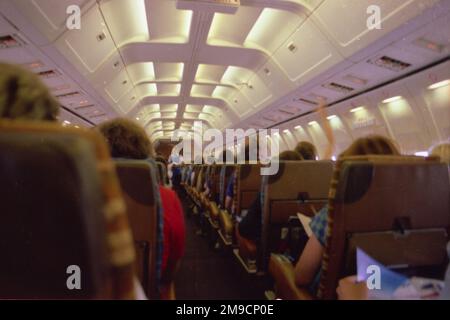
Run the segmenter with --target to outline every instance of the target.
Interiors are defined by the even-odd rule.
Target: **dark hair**
[[[152,145],[146,133],[143,128],[134,122],[124,118],[118,118],[113,120],[102,123],[97,129],[101,132],[106,139],[110,149],[111,155],[114,158],[141,159],[145,159],[153,156],[153,150]]]
[[[60,106],[56,99],[52,95],[46,86],[37,75],[19,66],[10,64],[0,63],[0,118],[31,120],[41,120],[56,121]]]
[[[315,146],[311,143],[306,141],[302,141],[297,144],[294,150],[295,151],[302,157],[302,160],[316,160],[317,152]]]
[[[377,135],[370,135],[370,136],[359,138],[352,143],[345,151],[341,153],[340,157],[352,156],[363,155],[399,155],[400,153],[394,144],[391,140],[383,136]]]
[[[302,160],[302,158],[300,154],[298,152],[290,150],[287,150],[280,153],[279,158],[279,160],[290,161],[295,161]]]
[[[227,158],[228,158],[234,161],[235,161],[235,155],[230,150],[226,149],[222,151],[218,159],[218,161],[222,160],[222,163],[226,164]]]

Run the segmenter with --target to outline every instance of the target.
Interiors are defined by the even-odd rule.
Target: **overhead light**
[[[135,119],[139,121],[141,119],[138,117]]]
[[[297,126],[295,126],[296,131],[297,130],[300,130],[301,128],[301,126],[299,125]]]
[[[443,87],[449,85],[450,85],[450,79],[446,79],[448,80],[444,80],[433,84],[428,87],[428,89],[432,90]]]
[[[326,118],[329,120],[331,120],[338,117],[335,115],[331,115]]]
[[[365,108],[362,106],[358,107],[357,107],[350,110],[350,112],[354,113],[357,112],[361,111]]]
[[[62,123],[66,124],[70,124],[72,123],[66,120]]]
[[[331,158],[332,161],[336,161],[336,156],[333,155]]]
[[[398,100],[402,99],[402,96],[396,96],[389,98],[382,101],[382,102],[386,104],[389,103],[394,102]]]
[[[289,130],[287,129],[283,130],[283,132],[287,134],[288,132],[289,134]]]
[[[428,157],[429,155],[430,154],[426,151],[418,151],[420,152],[415,152],[414,154],[415,156]]]
[[[79,128],[79,126],[75,125],[75,128]]]
[[[318,123],[316,121],[312,121],[308,123],[310,126],[316,125]]]

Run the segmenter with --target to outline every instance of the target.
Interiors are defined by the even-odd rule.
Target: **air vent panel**
[[[322,87],[339,92],[344,93],[349,93],[355,90],[354,89],[354,88],[348,86],[333,82],[330,83],[322,85],[324,86]]]
[[[2,35],[4,36],[0,36],[0,49],[8,49],[13,48],[20,47],[26,44],[25,42],[16,35]]]
[[[60,75],[60,73],[54,70],[45,70],[47,71],[43,71],[36,74],[43,79],[48,79],[61,76]]]
[[[404,70],[411,66],[411,64],[388,56],[383,56],[381,57],[376,59],[372,59],[367,61],[369,63],[385,69],[387,69],[395,72],[399,72]]]
[[[310,100],[303,98],[299,98],[294,101],[302,102],[306,104],[313,105],[317,105],[317,103],[311,100]]]
[[[82,93],[78,92],[72,92],[68,93],[55,96],[57,97],[55,98],[62,99],[69,99],[82,96]]]

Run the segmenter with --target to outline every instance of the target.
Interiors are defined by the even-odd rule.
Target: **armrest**
[[[239,249],[239,253],[240,253],[242,257],[251,260],[256,260],[257,253],[257,249],[256,244],[252,241],[246,238],[241,236],[240,234],[238,224],[235,229],[235,232],[238,245]]]
[[[269,271],[275,281],[276,291],[279,298],[289,300],[313,300],[314,298],[307,289],[299,287],[295,284],[295,276],[294,267],[290,261],[285,257],[281,255],[276,254],[272,254],[270,258],[269,267]]]
[[[217,220],[219,216],[219,209],[216,203],[212,201],[210,202],[209,203],[210,209],[210,213],[211,217],[215,220]]]
[[[233,230],[233,222],[231,217],[228,212],[229,211],[223,210],[222,209],[219,213],[220,221],[223,232],[227,235],[232,236]]]

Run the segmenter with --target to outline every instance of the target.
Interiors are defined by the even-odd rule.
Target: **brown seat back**
[[[136,253],[136,258],[135,265],[137,274],[145,292],[149,298],[155,298],[158,296],[157,263],[159,257],[158,248],[158,223],[157,198],[159,194],[157,182],[157,178],[152,174],[157,170],[152,169],[152,165],[149,161],[127,160],[115,160],[116,168],[127,209],[128,217],[133,234]]]
[[[333,169],[333,165],[331,161],[280,161],[277,174],[263,178],[262,191],[264,202],[262,206],[262,233],[260,251],[262,261],[265,263],[259,267],[266,266],[271,253],[279,250],[282,231],[286,231],[291,217],[296,217],[298,212],[310,216],[312,216],[327,203],[328,195]]]
[[[210,193],[210,199],[215,202],[218,203],[220,186],[220,174],[222,167],[222,165],[218,164],[214,164],[211,169],[209,177],[210,181],[209,183],[211,188]]]
[[[233,199],[235,208],[235,212],[239,217],[243,210],[247,210],[252,204],[256,198],[261,186],[261,164],[243,164],[236,167],[235,176],[235,182],[234,186],[235,190]]]
[[[199,192],[203,191],[204,187],[203,189],[206,173],[206,171],[208,167],[207,165],[200,165],[199,167],[196,181],[195,186],[196,191]]]
[[[219,184],[220,182],[219,189],[219,202],[222,209],[225,207],[225,201],[227,188],[230,181],[233,177],[233,174],[235,170],[236,166],[234,165],[222,165],[220,175]]]
[[[100,136],[96,132],[66,128],[56,124],[12,121],[0,121],[0,215],[2,219],[0,226],[0,245],[2,256],[0,267],[0,298],[37,299],[91,299],[134,298],[132,265],[134,257],[131,245],[131,237],[120,192],[106,146]],[[81,290],[69,290],[67,285],[73,272],[69,266],[77,266],[81,272]]]
[[[402,265],[413,274],[425,276],[435,276],[443,271],[447,262],[446,247],[448,239],[447,232],[450,226],[450,184],[447,166],[432,158],[381,156],[371,156],[367,157],[352,157],[339,161],[333,177],[332,187],[330,191],[327,242],[323,259],[321,280],[318,294],[319,298],[334,299],[338,280],[344,276],[355,272],[355,251],[358,246],[375,259],[388,266],[397,266]]]

